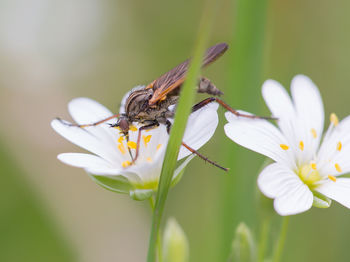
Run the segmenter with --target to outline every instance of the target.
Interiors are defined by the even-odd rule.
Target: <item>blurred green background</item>
[[[83,96],[93,98],[116,112],[123,94],[135,85],[148,83],[191,55],[204,1],[173,1],[51,0],[0,0],[0,163],[1,171],[0,194],[0,261],[144,261],[146,257],[151,214],[147,203],[131,201],[128,197],[111,193],[95,185],[82,170],[63,165],[55,157],[60,152],[76,152],[81,150],[54,133],[49,124],[57,115],[69,120],[66,104],[74,97]],[[210,44],[226,42],[231,46],[227,54],[204,72],[225,94],[223,98],[234,107],[263,115],[268,113],[261,96],[261,86],[265,78],[277,79],[287,87],[295,74],[302,73],[311,77],[321,90],[327,115],[335,111],[341,119],[349,114],[350,82],[350,33],[350,1],[290,1],[243,0],[223,2],[214,25]],[[261,226],[262,211],[257,201],[256,177],[264,158],[233,144],[223,135],[224,110],[219,109],[221,124],[212,140],[202,149],[203,153],[232,170],[227,174],[197,159],[189,166],[182,181],[170,192],[166,208],[166,215],[175,217],[188,235],[191,251],[191,261],[226,261],[235,229],[240,221],[245,221],[258,239]],[[323,210],[314,208],[309,212],[292,217],[282,261],[350,261],[347,248],[350,234],[350,211],[334,202],[330,209]],[[274,241],[280,225],[280,218],[273,214],[270,240]]]

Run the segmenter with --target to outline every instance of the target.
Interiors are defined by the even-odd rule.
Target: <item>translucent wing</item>
[[[153,105],[160,100],[164,99],[168,93],[181,86],[185,79],[188,68],[191,59],[188,59],[160,77],[147,86],[147,88],[153,88],[154,92],[153,96],[149,101],[149,105]],[[204,67],[212,63],[217,59],[228,49],[228,45],[225,43],[220,43],[213,46],[208,49],[207,50],[203,60],[202,67]]]

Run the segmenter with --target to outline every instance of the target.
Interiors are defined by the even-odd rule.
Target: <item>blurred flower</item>
[[[278,128],[265,120],[252,120],[244,118],[238,118],[232,114],[227,112],[226,117],[229,123],[225,125],[225,131],[227,136],[240,145],[269,157],[276,162],[269,165],[258,176],[258,185],[261,191],[268,197],[274,199],[274,208],[281,215],[290,215],[300,213],[310,209],[312,205],[319,207],[329,207],[332,199],[350,208],[350,178],[337,178],[350,171],[350,116],[339,122],[335,114],[330,115],[330,125],[320,144],[324,123],[324,111],[321,97],[317,88],[309,78],[299,74],[292,80],[291,87],[292,101],[284,88],[277,81],[267,80],[264,84],[262,90],[264,99],[273,115],[278,118]]]
[[[157,188],[166,148],[169,136],[164,125],[158,127],[151,130],[143,131],[140,147],[139,156],[133,165],[130,154],[135,155],[138,129],[141,125],[134,123],[129,132],[129,141],[116,129],[109,126],[116,123],[117,119],[115,119],[96,126],[82,128],[68,125],[58,120],[53,120],[51,123],[52,128],[59,134],[71,142],[89,151],[94,154],[76,153],[65,153],[58,155],[58,159],[67,164],[85,169],[97,183],[106,188],[119,193],[129,193],[132,198],[139,200],[145,199],[151,196]],[[214,133],[218,123],[217,109],[218,105],[213,103],[191,114],[189,118],[183,141],[196,150],[202,146],[211,138]],[[76,98],[71,101],[68,106],[69,111],[73,119],[79,124],[93,123],[99,120],[104,119],[112,115],[109,110],[97,102],[87,98]],[[194,156],[189,156],[176,170],[173,177],[173,185],[178,182],[182,174],[183,169]],[[178,160],[185,158],[191,154],[186,148],[181,147]]]
[[[171,218],[167,221],[164,233],[163,246],[162,244],[163,252],[163,257],[162,261],[167,262],[185,262],[189,260],[189,245],[188,240],[185,233],[181,227],[174,218]]]

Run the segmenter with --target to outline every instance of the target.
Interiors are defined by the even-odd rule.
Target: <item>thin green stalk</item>
[[[194,87],[196,86],[199,73],[201,67],[202,59],[209,36],[211,25],[213,21],[215,8],[217,4],[215,1],[208,1],[203,17],[199,32],[197,43],[195,47],[194,54],[190,67],[188,71],[187,78],[182,89],[177,108],[174,123],[172,127],[163,165],[157,192],[155,206],[153,214],[152,223],[147,260],[149,262],[156,262],[156,251],[155,249],[164,208],[168,192],[170,187],[173,174],[176,166],[177,158],[188,118],[194,101],[195,91]]]
[[[288,228],[289,221],[290,217],[289,216],[285,216],[284,218],[283,216],[282,224],[280,232],[279,238],[275,246],[275,248],[273,256],[273,262],[278,262],[280,261],[284,246]]]
[[[235,108],[241,109],[255,113],[258,113],[260,102],[260,96],[263,73],[264,55],[266,12],[267,12],[268,0],[237,0],[233,2],[232,11],[234,20],[233,37],[229,54],[231,59],[228,87],[224,91],[224,97],[225,101]],[[231,176],[222,177],[221,190],[221,205],[220,220],[218,223],[220,226],[220,236],[221,240],[218,244],[219,255],[219,261],[224,261],[230,252],[233,233],[238,223],[242,221],[252,224],[256,223],[254,211],[250,207],[254,201],[252,192],[254,188],[250,188],[251,192],[246,192],[246,187],[241,185],[251,185],[255,183],[255,177],[249,174],[256,171],[258,163],[252,159],[246,160],[246,155],[242,150],[237,148],[234,144],[225,142],[222,152],[222,156],[230,165],[230,170]]]
[[[268,242],[269,237],[268,239],[270,229],[271,227],[271,223],[269,219],[265,218],[262,223],[262,225],[260,235],[258,250],[258,262],[263,262],[265,258]]]

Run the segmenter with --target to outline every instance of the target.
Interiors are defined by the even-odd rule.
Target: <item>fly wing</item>
[[[190,61],[190,59],[188,59],[160,77],[151,83],[147,88],[153,88],[154,92],[153,95],[149,101],[149,105],[153,105],[160,100],[164,99],[168,93],[181,86],[181,85],[185,80],[186,75]],[[228,45],[225,43],[220,43],[213,46],[208,49],[207,50],[202,63],[202,68],[212,63],[222,55],[228,49]]]

